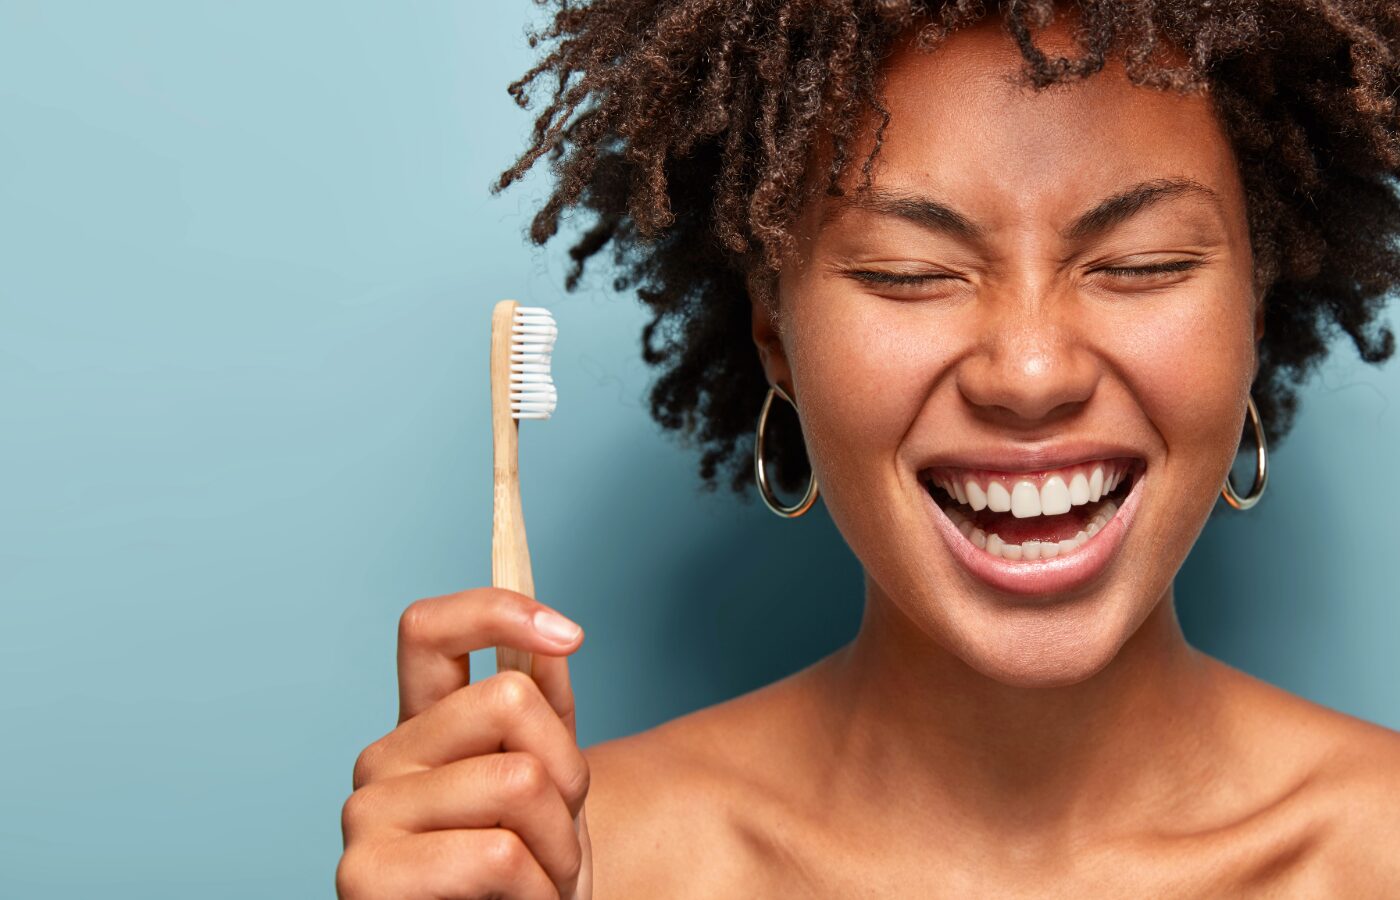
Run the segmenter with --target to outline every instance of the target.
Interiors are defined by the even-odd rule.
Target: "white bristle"
[[[510,362],[510,398],[513,417],[517,419],[544,419],[550,417],[557,405],[557,392],[551,377],[551,354],[558,332],[554,318],[547,308],[517,306],[513,317]]]

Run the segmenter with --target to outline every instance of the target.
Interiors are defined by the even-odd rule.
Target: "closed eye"
[[[1153,265],[1137,267],[1107,267],[1096,270],[1114,275],[1121,275],[1137,278],[1148,277],[1158,274],[1165,274],[1186,271],[1198,266],[1200,262],[1193,260],[1182,260]]]
[[[852,277],[868,283],[891,285],[917,285],[940,279],[945,279],[955,277],[944,274],[920,274],[898,273],[875,270],[853,270],[846,273]]]

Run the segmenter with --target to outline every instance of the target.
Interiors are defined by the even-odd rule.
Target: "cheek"
[[[1230,452],[1240,437],[1235,426],[1242,418],[1253,367],[1253,322],[1250,308],[1236,297],[1213,292],[1192,297],[1180,296],[1145,315],[1125,307],[1104,319],[1113,327],[1105,335],[1130,391],[1165,443],[1169,454],[1197,453],[1212,456]],[[1220,458],[1217,463],[1228,467],[1228,460]]]
[[[942,349],[930,337],[930,329],[886,306],[890,301],[846,300],[808,303],[794,316],[789,358],[797,387],[806,400],[801,402],[804,431],[820,473],[825,469],[833,486],[844,479],[845,473],[862,472],[865,485],[872,485],[871,470],[884,466],[892,468],[899,443],[928,395],[931,380],[941,368]]]

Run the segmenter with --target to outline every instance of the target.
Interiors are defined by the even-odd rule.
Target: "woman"
[[[1296,384],[1340,328],[1373,363],[1393,353],[1393,336],[1374,324],[1383,296],[1400,282],[1400,206],[1388,185],[1400,168],[1400,13],[1382,3],[1010,4],[991,15],[971,4],[626,0],[561,10],[545,36],[556,46],[513,90],[548,72],[559,79],[529,151],[499,182],[503,188],[551,149],[560,181],[531,232],[544,243],[567,207],[582,204],[599,218],[572,253],[578,265],[611,242],[625,277],[657,314],[646,334],[647,360],[665,366],[652,398],[658,420],[703,442],[702,477],[751,484],[754,417],[761,409],[762,455],[782,488],[808,491],[790,507],[758,485],[774,509],[793,516],[819,496],[867,573],[864,618],[855,640],[792,677],[643,733],[578,750],[566,662],[583,635],[538,601],[488,587],[416,602],[404,614],[400,636],[401,723],[358,758],[337,885],[344,897],[1400,897],[1400,734],[1288,695],[1189,647],[1175,619],[1172,580],[1215,507],[1251,505],[1263,488],[1228,481],[1237,450],[1287,431]],[[535,681],[512,671],[470,684],[465,653],[498,643],[538,653]],[[784,399],[796,408],[800,430],[769,423]]]

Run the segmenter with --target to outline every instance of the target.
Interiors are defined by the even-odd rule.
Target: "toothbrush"
[[[492,563],[493,585],[534,597],[534,588],[523,518],[518,471],[518,439],[519,419],[548,419],[556,407],[557,393],[550,374],[552,351],[558,331],[552,314],[546,308],[520,306],[515,300],[502,300],[495,305],[492,317],[490,372],[492,407],[494,491]],[[516,669],[532,676],[533,655],[511,647],[496,647],[497,670]]]

